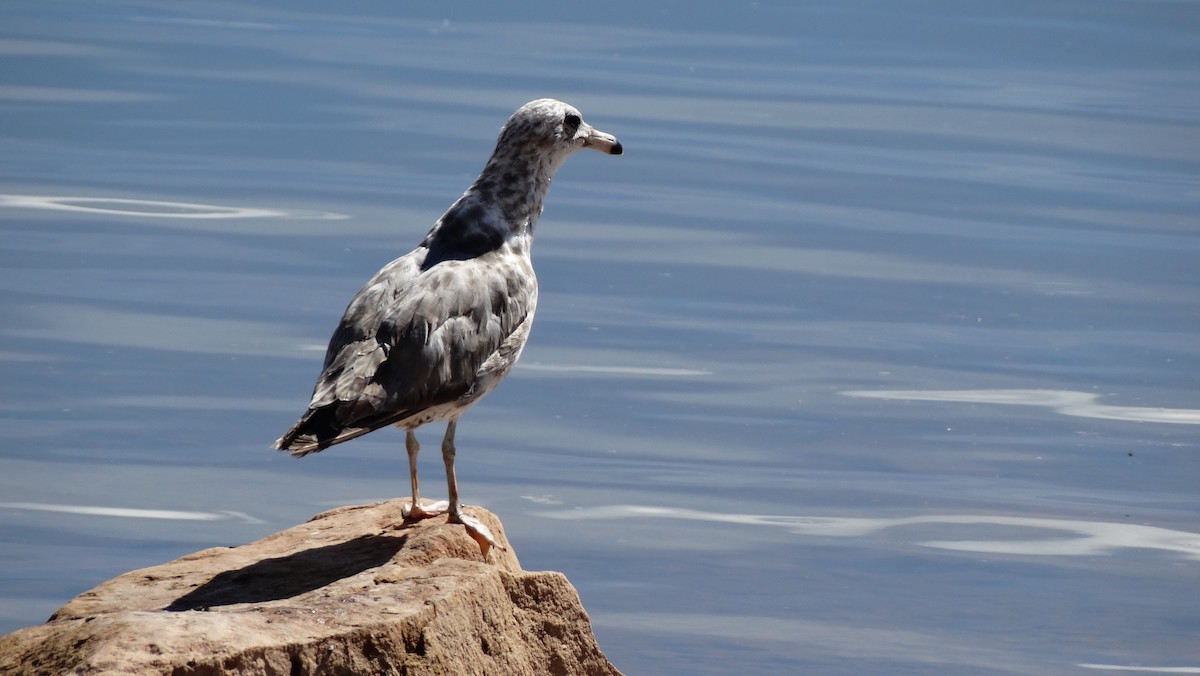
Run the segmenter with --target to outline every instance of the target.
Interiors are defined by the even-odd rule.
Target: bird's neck
[[[552,176],[556,167],[539,154],[530,152],[521,154],[493,155],[468,192],[477,194],[482,201],[498,208],[513,234],[531,234],[541,214]]]

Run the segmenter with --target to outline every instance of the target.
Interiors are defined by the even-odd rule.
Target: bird
[[[623,146],[614,136],[588,125],[577,108],[555,99],[537,99],[518,108],[501,128],[495,148],[478,177],[435,223],[416,248],[385,265],[354,295],[332,335],[306,412],[273,446],[298,458],[393,424],[404,431],[412,500],[402,511],[405,521],[447,515],[447,522],[463,525],[484,556],[498,543],[485,525],[462,511],[455,474],[455,434],[460,415],[501,383],[516,364],[527,341],[538,301],[538,286],[531,258],[532,240],[552,178],[568,156],[584,148],[612,155],[623,155]],[[441,446],[448,488],[448,501],[421,505],[416,464],[420,445],[414,432],[419,426],[438,421],[447,422]]]

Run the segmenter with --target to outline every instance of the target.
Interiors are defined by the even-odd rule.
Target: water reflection
[[[1112,671],[1133,672],[1167,674],[1200,674],[1200,666],[1165,666],[1161,667],[1147,666],[1137,666],[1106,664],[1088,663],[1080,663],[1075,665],[1080,668]]]
[[[551,374],[584,374],[602,376],[606,375],[617,376],[641,376],[653,378],[662,377],[689,377],[714,375],[712,371],[698,369],[604,365],[575,364],[529,363],[522,362],[518,367],[523,371],[532,371]]]
[[[232,511],[208,512],[131,508],[45,503],[5,502],[0,503],[0,509],[9,509],[82,515],[103,517],[187,521],[214,521],[232,519],[248,524],[263,524],[267,522],[240,512]]]
[[[1189,559],[1200,560],[1200,534],[1137,524],[991,515],[924,515],[896,518],[817,517],[709,512],[688,509],[631,505],[614,505],[555,512],[541,512],[540,517],[569,520],[602,520],[636,518],[657,518],[778,527],[799,535],[847,538],[862,538],[890,528],[913,527],[923,535],[936,533],[936,526],[969,525],[973,526],[1033,529],[1038,537],[1028,539],[928,540],[917,542],[920,546],[956,551],[1035,556],[1067,556],[1100,555],[1127,548],[1161,550],[1182,554]]]
[[[48,195],[22,195],[0,194],[0,207],[15,207],[129,216],[190,219],[272,218],[335,220],[346,219],[350,216],[329,212],[315,212],[287,209],[275,209],[240,207],[128,198],[56,196]]]
[[[905,390],[849,391],[841,392],[845,396],[894,400],[978,403],[1045,407],[1063,415],[1125,421],[1188,424],[1200,424],[1200,410],[1151,407],[1117,406],[1099,403],[1100,394],[1063,390],[1010,389],[986,389],[982,390]]]
[[[293,335],[288,334],[287,327],[281,324],[249,319],[222,319],[175,314],[107,309],[90,305],[59,303],[44,303],[24,310],[25,320],[22,326],[8,328],[3,334],[13,337],[50,341],[70,340],[75,343],[114,347],[161,350],[191,353],[311,359]],[[89,327],[86,332],[76,331],[79,326]]]

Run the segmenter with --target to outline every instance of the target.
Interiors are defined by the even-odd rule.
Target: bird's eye
[[[564,128],[569,134],[573,134],[579,127],[582,121],[580,116],[574,113],[568,113],[564,116],[563,125],[564,123]]]

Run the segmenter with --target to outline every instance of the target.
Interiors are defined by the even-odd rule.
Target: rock
[[[165,564],[126,573],[76,597],[44,623],[0,637],[0,673],[29,674],[419,674],[620,674],[599,649],[576,591],[561,573],[522,571],[497,517],[479,508],[470,508],[506,549],[492,549],[487,562],[465,529],[438,518],[404,525],[400,499],[372,505],[345,507],[322,513],[306,523],[240,547],[206,549]]]

